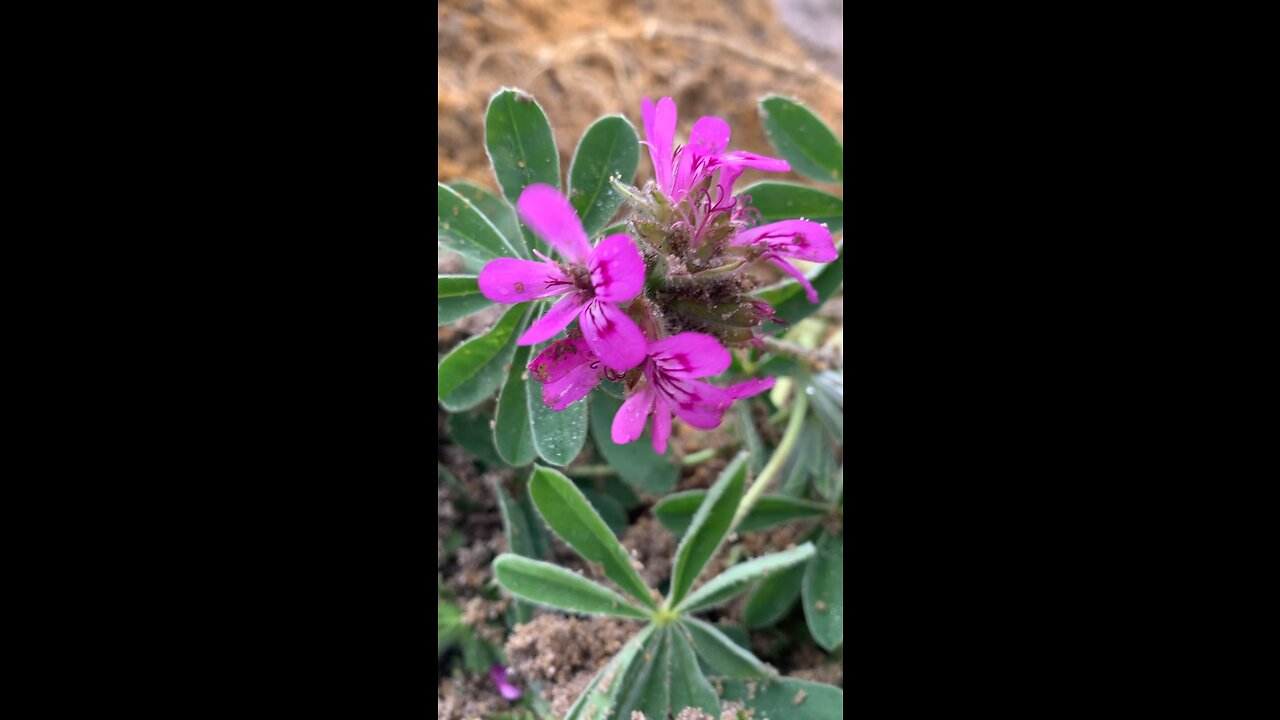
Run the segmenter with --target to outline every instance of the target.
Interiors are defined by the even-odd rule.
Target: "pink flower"
[[[577,318],[587,343],[605,366],[620,372],[633,368],[644,359],[644,338],[636,324],[617,304],[630,302],[642,289],[645,276],[644,261],[629,236],[618,234],[605,238],[593,249],[576,213],[566,198],[549,185],[537,184],[526,187],[516,203],[522,220],[538,235],[546,240],[568,261],[567,265],[558,264],[540,253],[541,262],[510,258],[500,258],[490,261],[481,271],[478,282],[482,294],[496,303],[515,303],[567,294],[517,340],[519,345],[531,345],[550,339]]]
[[[678,204],[690,191],[719,168],[720,203],[731,197],[733,184],[747,167],[782,173],[791,169],[786,161],[745,152],[725,152],[731,136],[730,126],[723,119],[706,115],[695,122],[691,131],[689,144],[681,148],[674,147],[674,136],[677,117],[677,107],[671,97],[663,97],[656,105],[646,97],[642,101],[642,117],[656,182],[662,193],[673,203]]]
[[[715,338],[701,333],[687,332],[650,343],[643,376],[613,419],[611,436],[615,443],[622,444],[637,440],[641,435],[651,414],[653,418],[653,447],[658,454],[665,453],[671,429],[672,412],[693,427],[711,429],[719,426],[725,412],[736,399],[754,396],[772,387],[776,381],[772,377],[753,380],[723,388],[693,379],[715,375],[727,369],[731,362],[731,355]]]
[[[528,364],[527,368],[531,376],[543,384],[543,401],[546,406],[560,412],[584,397],[597,386],[605,374],[598,357],[581,338],[566,338],[552,343]]]
[[[807,220],[784,220],[743,231],[730,240],[730,244],[736,246],[760,245],[766,249],[762,257],[769,260],[798,281],[804,288],[810,302],[817,303],[819,299],[816,290],[801,271],[782,258],[791,257],[813,262],[830,262],[839,258],[831,233],[825,225]]]
[[[523,695],[522,691],[518,688],[506,681],[506,668],[501,665],[495,665],[491,667],[490,674],[491,678],[495,683],[502,697],[510,701],[518,699]]]

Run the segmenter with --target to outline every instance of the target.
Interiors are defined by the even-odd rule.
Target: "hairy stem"
[[[809,349],[793,343],[767,336],[762,338],[764,345],[773,353],[791,358],[811,369],[822,370],[831,367],[835,360],[834,354],[828,350],[817,350]]]
[[[762,471],[760,476],[744,496],[732,521],[731,528],[735,528],[750,511],[759,498],[781,472],[796,444],[803,426],[808,404],[808,396],[803,392],[796,392],[794,398],[791,417],[781,440],[769,462]]]

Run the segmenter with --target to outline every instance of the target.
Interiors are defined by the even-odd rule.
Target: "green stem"
[[[582,465],[564,468],[564,473],[566,476],[587,478],[612,476],[617,474],[615,469],[607,465]]]
[[[695,465],[715,457],[718,452],[718,448],[709,448],[693,453],[684,457],[682,461],[682,465],[687,466]]]
[[[796,444],[803,426],[808,404],[808,398],[805,392],[795,392],[792,414],[780,443],[758,479],[749,489],[743,498],[734,517],[731,528],[735,528],[750,511],[767,488],[781,472]]]
[[[801,363],[810,369],[825,368],[833,364],[834,358],[831,352],[824,350],[812,350],[793,343],[766,336],[762,340],[767,349],[774,353],[788,357]]]

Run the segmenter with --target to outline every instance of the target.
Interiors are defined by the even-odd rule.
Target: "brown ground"
[[[806,51],[787,30],[818,16],[810,9],[787,13],[788,23],[781,23],[768,0],[690,3],[685,0],[442,0],[438,5],[438,181],[470,180],[490,188],[496,187],[483,148],[483,114],[490,96],[502,86],[520,87],[536,97],[551,120],[561,152],[562,169],[567,169],[577,140],[592,121],[605,114],[622,113],[642,132],[640,100],[671,95],[679,107],[681,134],[701,115],[716,115],[728,121],[734,132],[731,148],[774,156],[758,119],[756,103],[764,94],[781,93],[804,102],[841,135],[843,123],[843,86],[810,58],[829,64],[832,33]],[[642,152],[640,180],[651,176],[647,154]],[[741,187],[762,176],[749,171],[739,182]],[[817,38],[813,28],[806,28],[805,38]]]

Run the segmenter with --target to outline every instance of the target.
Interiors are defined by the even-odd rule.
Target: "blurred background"
[[[575,145],[588,125],[603,114],[623,113],[644,137],[639,112],[641,97],[673,96],[679,108],[678,144],[698,117],[711,114],[728,120],[734,135],[729,148],[777,156],[765,139],[756,104],[764,94],[780,93],[805,103],[843,139],[843,3],[839,0],[441,0],[438,5],[438,182],[465,180],[496,190],[483,146],[483,116],[489,97],[503,85],[530,91],[543,107],[555,131],[563,169],[567,169]],[[637,185],[650,179],[652,169],[643,149]],[[738,183],[740,188],[765,176],[750,170]],[[799,180],[799,176],[774,174],[769,178]]]

